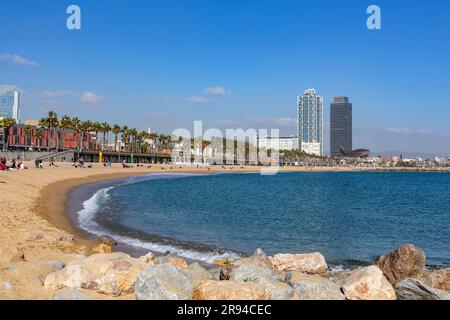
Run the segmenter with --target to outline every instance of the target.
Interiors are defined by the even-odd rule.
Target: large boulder
[[[384,256],[382,256],[376,261],[376,265],[382,270],[389,282],[393,285],[402,280],[408,278],[422,279],[425,267],[425,253],[419,248],[411,244],[405,244],[396,249]]]
[[[176,254],[172,253],[167,255],[159,257],[156,258],[156,262],[160,264],[167,263],[172,264],[182,269],[187,267],[188,265],[186,261],[181,257]]]
[[[370,266],[368,267],[362,268],[356,271],[347,279],[342,287],[343,293],[348,300],[396,300],[395,290],[386,278],[381,270],[376,266]]]
[[[268,288],[264,285],[259,283],[245,282],[221,281],[213,281],[203,281],[193,289],[193,299],[196,300],[268,300],[271,298],[271,294]]]
[[[182,268],[182,272],[192,281],[193,286],[195,286],[204,280],[214,280],[214,275],[197,263],[194,263],[183,269]]]
[[[405,279],[397,283],[396,288],[395,286],[397,296],[399,300],[450,300],[450,293],[440,290],[431,287],[415,279]]]
[[[439,269],[431,270],[428,272],[427,277],[432,287],[445,291],[450,292],[450,268],[446,268],[448,269]]]
[[[258,283],[267,280],[278,280],[278,275],[270,268],[266,267],[256,264],[245,264],[235,267],[232,271],[231,269],[229,280],[239,282],[254,282]]]
[[[134,292],[134,285],[139,274],[145,269],[146,265],[137,259],[132,258],[128,255],[124,253],[113,253],[111,254],[96,254],[81,260],[69,263],[60,271],[49,274],[45,280],[44,285],[46,289],[61,289],[66,287],[76,289],[80,288],[93,290],[99,293],[115,296]]]
[[[231,272],[236,268],[246,265],[256,266],[273,269],[273,266],[269,258],[265,256],[261,256],[253,255],[255,256],[246,257],[236,260],[224,265],[221,270],[220,276],[220,280],[229,280]]]
[[[244,264],[233,269],[230,274],[230,281],[239,282],[246,282],[259,283],[265,285],[270,292],[272,300],[289,300],[293,298],[294,292],[293,288],[286,284],[278,280],[279,276],[270,268],[259,265],[251,264]]]
[[[327,279],[317,275],[310,275],[300,272],[291,272],[286,274],[286,281],[289,285],[293,287],[295,291],[298,295],[301,300],[345,300],[345,297],[341,291],[339,286]]]
[[[296,254],[279,254],[269,258],[274,267],[280,272],[284,272],[297,271],[309,274],[315,274],[324,275],[327,271],[328,266],[327,265],[324,256],[317,252],[316,253]]]
[[[176,265],[168,263],[163,263],[148,267],[145,271],[140,274],[136,282],[135,289],[136,298],[139,300],[187,300],[191,299],[192,293],[192,280],[179,269]]]

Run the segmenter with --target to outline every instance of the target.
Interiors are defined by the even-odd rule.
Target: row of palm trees
[[[80,140],[79,147],[83,149],[88,149],[92,148],[98,151],[125,151],[139,153],[148,153],[171,148],[172,142],[172,136],[163,134],[151,133],[144,131],[139,131],[135,128],[128,128],[128,126],[116,124],[111,125],[106,122],[93,122],[89,120],[81,120],[76,117],[70,117],[65,115],[59,119],[55,112],[50,111],[46,117],[40,119],[39,126],[49,131],[49,137],[50,144],[48,144],[48,149],[63,149],[59,146],[64,145],[64,141],[59,141],[61,137],[65,137],[65,133],[70,132],[76,133]],[[93,134],[95,138],[93,146],[90,146],[88,136]],[[114,144],[110,144],[111,133],[114,137]],[[119,135],[124,148],[119,147]],[[57,131],[62,133],[60,136]],[[52,145],[56,142],[56,145]]]

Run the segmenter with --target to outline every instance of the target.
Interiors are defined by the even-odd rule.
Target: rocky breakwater
[[[425,255],[420,249],[411,245],[404,245],[379,259],[370,266],[340,273],[330,273],[325,258],[321,253],[280,254],[267,257],[260,248],[251,256],[229,261],[218,261],[215,267],[207,269],[197,263],[189,264],[182,258],[173,254],[157,257],[150,253],[137,259],[123,253],[101,253],[80,259],[66,265],[60,270],[50,273],[44,281],[45,288],[53,293],[54,299],[76,299],[126,296],[140,300],[328,300],[351,300],[448,299],[449,274],[448,269],[430,270],[425,269]]]

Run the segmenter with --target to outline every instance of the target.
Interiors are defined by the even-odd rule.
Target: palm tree
[[[124,126],[121,128],[122,142],[124,145],[126,150],[129,140],[128,142],[129,136],[129,130],[127,126]]]
[[[75,140],[80,133],[81,131],[81,122],[79,118],[75,117],[71,119],[70,120],[70,128],[75,134],[74,138]],[[80,150],[82,141],[81,140],[81,136],[80,139],[77,143],[78,145],[78,150],[79,148]],[[78,143],[79,141],[79,145]]]
[[[133,128],[129,130],[129,134],[131,138],[131,152],[135,152],[136,144],[136,140],[138,133],[137,129]]]
[[[41,144],[42,137],[43,139],[43,134],[42,129],[38,128],[36,128],[33,134],[33,137],[36,138],[37,138],[37,147],[40,148],[42,143]]]
[[[101,124],[99,122],[95,122],[93,123],[92,124],[92,130],[95,134],[96,138],[96,145],[95,149],[98,150],[99,142],[99,133],[102,129]]]
[[[12,118],[5,118],[1,120],[0,126],[3,127],[4,131],[4,144],[3,149],[4,147],[4,151],[6,151],[8,150],[9,140],[9,134],[10,128],[16,125],[16,120]]]
[[[66,148],[65,147],[66,134],[68,129],[71,129],[72,125],[72,120],[69,116],[65,115],[60,119],[59,124],[59,125],[62,131],[63,141],[63,147],[62,149]]]
[[[108,139],[110,131],[111,131],[111,126],[106,122],[105,122],[101,124],[101,130],[103,134],[103,138],[102,149],[103,151],[104,149],[105,144],[106,146],[107,147],[109,143],[109,139]]]
[[[114,135],[114,150],[112,151],[117,151],[117,146],[118,136],[121,131],[122,128],[118,124],[114,124],[112,128],[112,132]]]
[[[55,130],[56,129],[58,128],[59,124],[57,113],[56,113],[53,111],[49,111],[48,113],[47,120],[48,128],[50,132],[49,132],[52,139],[52,145],[53,145]],[[58,136],[57,134],[56,148],[58,149]]]
[[[138,134],[139,146],[139,150],[141,153],[145,153],[147,151],[146,148],[144,150],[145,141],[148,137],[149,135],[146,131],[142,131]]]
[[[91,121],[87,120],[81,122],[81,130],[82,134],[81,135],[81,139],[82,139],[80,144],[80,148],[84,149],[84,142],[86,133],[90,132],[91,128],[92,130],[92,125]],[[89,145],[86,147],[89,148]]]
[[[47,141],[46,146],[48,152],[49,149],[49,134],[48,130],[49,126],[49,122],[48,118],[44,117],[39,120],[39,126],[45,130],[47,131],[46,139]]]
[[[23,129],[25,138],[25,144],[27,147],[28,143],[28,139],[27,138],[31,136],[32,132],[32,127],[29,125],[24,125]]]

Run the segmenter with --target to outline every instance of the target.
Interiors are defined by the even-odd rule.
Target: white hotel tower
[[[308,153],[323,155],[323,98],[316,94],[316,89],[309,89],[304,92],[304,94],[297,97],[298,125],[298,130],[299,148]]]

